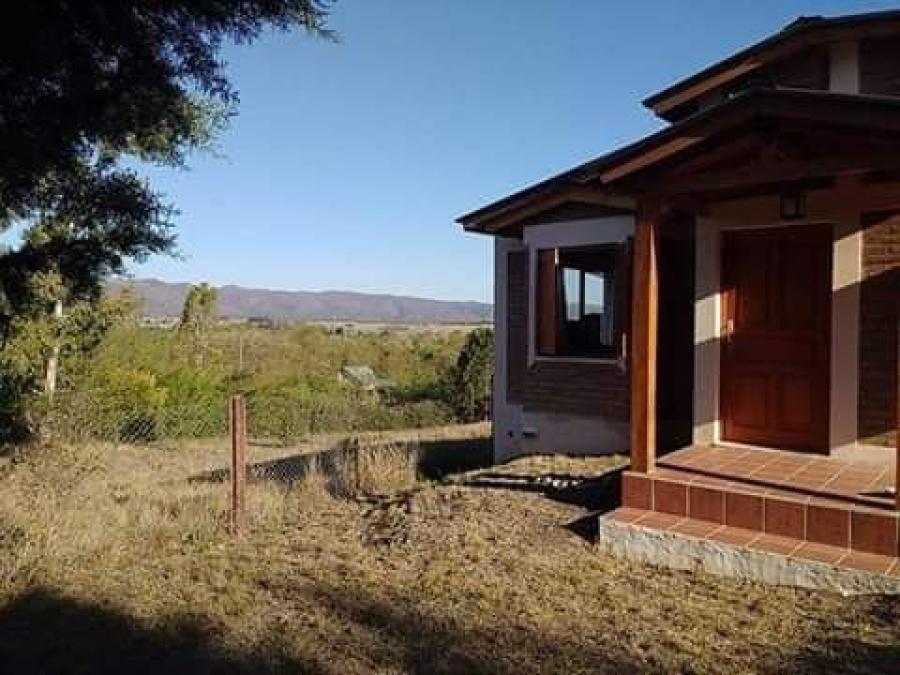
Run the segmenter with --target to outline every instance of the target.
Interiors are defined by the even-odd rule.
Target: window
[[[626,303],[623,295],[627,290],[628,277],[627,268],[628,259],[626,244],[605,245],[565,248],[542,249],[538,251],[536,307],[537,312],[536,331],[537,354],[543,356],[615,358],[619,355]]]

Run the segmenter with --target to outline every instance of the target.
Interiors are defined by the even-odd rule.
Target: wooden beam
[[[696,135],[688,136],[677,136],[665,143],[638,155],[622,164],[616,165],[600,174],[600,177],[604,183],[609,183],[642,169],[706,140],[706,136]]]
[[[602,191],[586,187],[573,187],[561,188],[542,196],[535,196],[533,201],[521,206],[513,206],[495,216],[491,217],[490,223],[485,227],[485,231],[489,233],[497,232],[528,218],[537,215],[547,210],[570,202],[575,203],[581,203],[627,210],[634,210],[634,202],[631,198],[609,194]]]
[[[653,191],[662,194],[690,194],[722,190],[751,187],[755,185],[788,182],[820,177],[828,177],[849,173],[900,168],[900,155],[893,152],[855,156],[846,155],[800,162],[761,162],[741,169],[722,172],[718,171],[669,179],[658,177]]]
[[[656,382],[658,315],[658,236],[660,213],[659,204],[652,200],[639,202],[634,247],[632,318],[631,339],[631,403],[630,436],[631,470],[639,472],[651,472],[655,467],[656,443]]]

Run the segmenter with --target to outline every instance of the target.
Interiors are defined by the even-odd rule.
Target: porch
[[[724,112],[716,112],[715,124],[699,115],[690,134],[673,130],[631,150],[605,167],[604,181],[637,195],[630,358],[630,470],[623,475],[623,508],[609,518],[653,529],[875,572],[900,574],[900,492],[899,447],[877,447],[872,441],[896,443],[897,415],[897,251],[890,242],[875,251],[876,227],[894,230],[900,201],[900,162],[882,157],[872,138],[884,138],[884,125],[869,102],[852,111],[843,99],[801,96],[788,111],[784,93],[771,93],[772,109],[747,107],[750,121],[726,122]],[[691,437],[675,445],[661,438],[660,398],[671,388],[672,359],[663,357],[666,296],[666,237],[686,224],[696,233],[693,344],[693,404]],[[878,341],[870,336],[877,318]]]
[[[635,522],[647,527],[724,541],[776,553],[812,556],[823,562],[835,563],[845,559],[883,573],[898,567],[900,514],[894,507],[895,462],[888,455],[850,459],[805,455],[790,451],[719,446],[693,446],[660,458],[656,467],[650,474],[627,470],[623,476],[623,509],[611,514],[613,519]]]

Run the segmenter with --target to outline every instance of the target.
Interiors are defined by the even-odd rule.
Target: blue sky
[[[462,233],[452,220],[464,212],[660,127],[639,102],[647,95],[763,37],[801,14],[838,14],[891,8],[890,2],[758,0],[720,1],[483,0],[467,2],[444,0],[338,0],[331,24],[342,36],[341,44],[320,43],[300,34],[270,35],[251,46],[225,50],[230,75],[241,94],[240,114],[219,141],[223,157],[194,156],[189,171],[151,170],[152,183],[178,205],[181,259],[157,258],[133,269],[135,276],[286,289],[375,291],[457,300],[491,300],[491,239]]]

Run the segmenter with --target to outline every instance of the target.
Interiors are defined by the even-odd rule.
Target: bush
[[[493,331],[487,328],[479,328],[469,333],[459,355],[457,362],[451,372],[450,395],[452,405],[457,416],[461,421],[468,422],[486,419],[490,412],[493,371]]]

